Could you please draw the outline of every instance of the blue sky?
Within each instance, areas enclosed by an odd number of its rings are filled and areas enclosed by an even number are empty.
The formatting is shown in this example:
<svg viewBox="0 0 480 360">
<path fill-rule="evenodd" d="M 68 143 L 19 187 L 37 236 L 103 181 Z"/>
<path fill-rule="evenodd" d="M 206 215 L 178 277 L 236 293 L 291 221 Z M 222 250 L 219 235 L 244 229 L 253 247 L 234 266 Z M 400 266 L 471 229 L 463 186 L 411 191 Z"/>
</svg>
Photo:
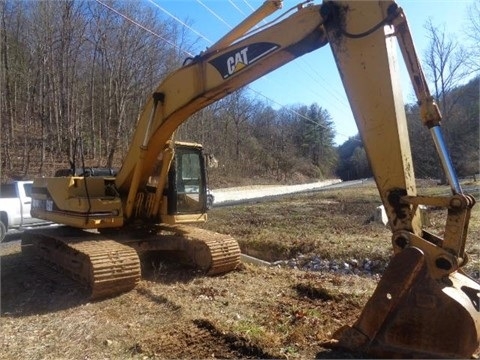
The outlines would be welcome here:
<svg viewBox="0 0 480 360">
<path fill-rule="evenodd" d="M 329 48 L 325 47 L 317 51 L 306 55 L 252 83 L 249 88 L 253 90 L 255 95 L 269 101 L 274 109 L 287 105 L 316 103 L 328 110 L 335 124 L 336 136 L 335 140 L 339 145 L 358 132 Z M 170 17 L 167 12 L 188 25 L 187 32 L 194 39 L 198 39 L 197 53 L 211 45 L 262 4 L 264 0 L 144 0 L 147 5 L 157 9 L 166 18 Z M 405 11 L 420 58 L 422 58 L 428 46 L 428 37 L 424 26 L 430 18 L 435 27 L 444 29 L 447 36 L 462 41 L 467 23 L 467 8 L 474 0 L 398 0 L 397 2 Z M 401 74 L 405 102 L 414 102 L 413 92 L 410 86 L 407 74 Z M 296 0 L 284 0 L 282 9 L 273 16 L 277 16 L 300 2 Z M 318 4 L 322 1 L 314 1 Z"/>
</svg>

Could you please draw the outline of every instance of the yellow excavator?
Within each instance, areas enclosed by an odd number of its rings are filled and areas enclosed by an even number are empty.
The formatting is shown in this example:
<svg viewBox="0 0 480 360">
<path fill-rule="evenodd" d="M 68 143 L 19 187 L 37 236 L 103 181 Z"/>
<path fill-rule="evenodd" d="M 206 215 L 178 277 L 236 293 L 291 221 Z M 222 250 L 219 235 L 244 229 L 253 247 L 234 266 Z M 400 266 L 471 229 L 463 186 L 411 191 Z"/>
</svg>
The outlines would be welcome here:
<svg viewBox="0 0 480 360">
<path fill-rule="evenodd" d="M 404 12 L 394 1 L 326 1 L 321 4 L 302 3 L 291 9 L 272 23 L 257 27 L 265 18 L 281 8 L 282 1 L 268 1 L 206 51 L 191 59 L 165 79 L 151 96 L 140 115 L 130 148 L 118 173 L 105 169 L 70 169 L 56 177 L 35 179 L 33 189 L 32 216 L 68 226 L 25 232 L 22 244 L 23 251 L 39 255 L 59 266 L 92 289 L 92 297 L 110 296 L 132 289 L 140 277 L 139 253 L 161 250 L 181 253 L 206 273 L 219 274 L 233 270 L 241 260 L 237 242 L 231 237 L 202 230 L 186 224 L 206 221 L 206 189 L 205 162 L 200 145 L 174 142 L 174 134 L 177 128 L 195 112 L 304 54 L 330 44 L 392 229 L 393 256 L 374 293 L 355 324 L 341 329 L 333 336 L 332 345 L 383 357 L 470 358 L 479 348 L 480 307 L 479 302 L 480 285 L 461 270 L 467 259 L 465 244 L 470 214 L 475 201 L 473 197 L 463 193 L 453 167 L 440 129 L 441 115 L 430 93 L 416 53 Z M 401 50 L 421 111 L 421 120 L 431 134 L 452 191 L 450 196 L 431 197 L 417 194 L 403 102 L 397 78 L 396 43 Z M 419 205 L 443 207 L 447 215 L 443 239 L 421 228 Z"/>
</svg>

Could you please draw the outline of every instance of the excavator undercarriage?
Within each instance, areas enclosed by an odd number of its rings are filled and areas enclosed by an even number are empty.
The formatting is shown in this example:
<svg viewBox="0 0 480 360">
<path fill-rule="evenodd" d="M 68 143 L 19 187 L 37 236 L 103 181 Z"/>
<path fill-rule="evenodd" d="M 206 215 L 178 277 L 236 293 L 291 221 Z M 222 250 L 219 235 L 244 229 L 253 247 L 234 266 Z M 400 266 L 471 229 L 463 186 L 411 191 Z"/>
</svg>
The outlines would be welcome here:
<svg viewBox="0 0 480 360">
<path fill-rule="evenodd" d="M 158 228 L 147 233 L 122 231 L 112 231 L 101 233 L 67 227 L 61 227 L 29 230 L 24 233 L 22 239 L 22 253 L 27 256 L 39 257 L 66 274 L 90 290 L 92 300 L 110 297 L 132 290 L 141 279 L 141 258 L 146 254 L 161 252 L 175 255 L 174 259 L 195 267 L 209 276 L 217 275 L 234 270 L 240 262 L 240 250 L 237 242 L 232 237 L 189 226 L 182 225 Z"/>
</svg>

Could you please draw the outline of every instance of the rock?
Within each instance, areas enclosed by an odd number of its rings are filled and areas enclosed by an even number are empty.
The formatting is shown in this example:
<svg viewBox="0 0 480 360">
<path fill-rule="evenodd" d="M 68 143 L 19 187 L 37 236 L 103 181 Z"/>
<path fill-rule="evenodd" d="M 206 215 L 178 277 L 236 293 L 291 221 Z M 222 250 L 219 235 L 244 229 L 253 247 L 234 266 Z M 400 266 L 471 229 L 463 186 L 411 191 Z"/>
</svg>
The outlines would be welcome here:
<svg viewBox="0 0 480 360">
<path fill-rule="evenodd" d="M 378 223 L 381 223 L 386 226 L 388 225 L 388 218 L 385 209 L 383 205 L 379 205 L 375 210 L 374 217 L 374 221 Z"/>
<path fill-rule="evenodd" d="M 113 343 L 113 341 L 108 339 L 107 339 L 102 343 L 106 346 L 111 346 Z"/>
</svg>

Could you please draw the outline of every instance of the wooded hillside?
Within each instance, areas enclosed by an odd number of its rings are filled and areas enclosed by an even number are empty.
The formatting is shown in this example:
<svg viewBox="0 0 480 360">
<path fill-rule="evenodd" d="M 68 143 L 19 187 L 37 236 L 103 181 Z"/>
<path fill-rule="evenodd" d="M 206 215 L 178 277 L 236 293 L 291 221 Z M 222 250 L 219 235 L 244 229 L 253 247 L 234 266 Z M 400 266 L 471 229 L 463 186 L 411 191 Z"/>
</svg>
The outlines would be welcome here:
<svg viewBox="0 0 480 360">
<path fill-rule="evenodd" d="M 141 2 L 125 1 L 108 1 L 117 12 L 94 1 L 13 1 L 1 0 L 0 5 L 0 38 L 1 180 L 50 176 L 58 169 L 69 167 L 68 160 L 76 154 L 75 141 L 81 139 L 83 146 L 83 153 L 87 166 L 119 167 L 128 148 L 138 115 L 150 93 L 167 74 L 180 66 L 194 45 L 182 28 L 172 22 L 165 22 L 150 8 Z M 359 138 L 354 138 L 337 148 L 334 142 L 335 131 L 333 121 L 327 109 L 317 104 L 290 105 L 277 111 L 244 88 L 197 113 L 177 131 L 177 139 L 199 142 L 219 160 L 219 167 L 211 172 L 210 177 L 217 184 L 247 182 L 299 182 L 307 179 L 340 176 L 345 179 L 369 176 L 368 164 Z M 447 139 L 453 151 L 452 156 L 462 176 L 478 172 L 479 76 L 466 85 L 444 84 L 435 94 L 446 117 L 444 123 Z M 438 177 L 440 173 L 432 148 L 426 145 L 427 130 L 420 129 L 417 105 L 407 106 L 418 177 Z M 137 20 L 142 26 L 128 21 L 126 17 Z"/>
<path fill-rule="evenodd" d="M 480 118 L 479 112 L 480 86 L 480 78 L 476 77 L 466 85 L 460 86 L 447 93 L 445 99 L 454 103 L 450 111 L 444 112 L 442 126 L 444 137 L 450 151 L 450 155 L 457 171 L 457 175 L 463 177 L 478 174 L 480 161 L 479 156 L 479 146 L 480 132 L 479 128 Z M 415 171 L 416 178 L 427 178 L 442 179 L 443 173 L 430 132 L 421 124 L 418 104 L 406 105 L 406 112 Z M 359 136 L 350 139 L 338 147 L 338 152 L 340 158 L 337 173 L 342 179 L 353 179 L 370 177 L 371 173 L 363 146 Z"/>
</svg>

